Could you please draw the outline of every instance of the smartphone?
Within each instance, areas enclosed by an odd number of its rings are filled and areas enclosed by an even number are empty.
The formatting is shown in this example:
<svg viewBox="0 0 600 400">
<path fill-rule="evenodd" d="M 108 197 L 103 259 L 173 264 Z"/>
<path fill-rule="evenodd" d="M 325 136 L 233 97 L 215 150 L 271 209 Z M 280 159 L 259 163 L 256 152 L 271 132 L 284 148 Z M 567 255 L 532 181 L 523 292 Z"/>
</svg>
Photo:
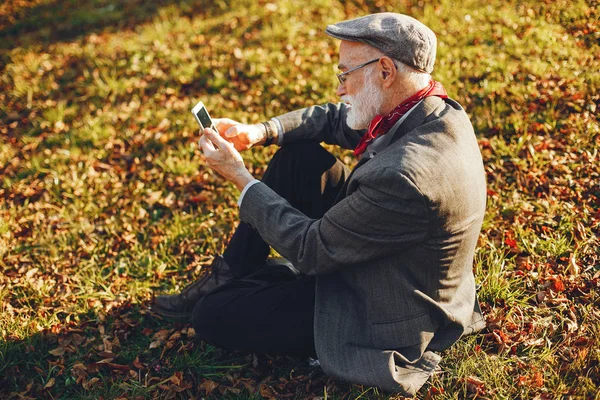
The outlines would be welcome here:
<svg viewBox="0 0 600 400">
<path fill-rule="evenodd" d="M 207 110 L 202 101 L 200 101 L 192 108 L 192 113 L 195 117 L 200 125 L 202 129 L 208 128 L 212 128 L 216 132 L 218 132 L 209 115 Z"/>
</svg>

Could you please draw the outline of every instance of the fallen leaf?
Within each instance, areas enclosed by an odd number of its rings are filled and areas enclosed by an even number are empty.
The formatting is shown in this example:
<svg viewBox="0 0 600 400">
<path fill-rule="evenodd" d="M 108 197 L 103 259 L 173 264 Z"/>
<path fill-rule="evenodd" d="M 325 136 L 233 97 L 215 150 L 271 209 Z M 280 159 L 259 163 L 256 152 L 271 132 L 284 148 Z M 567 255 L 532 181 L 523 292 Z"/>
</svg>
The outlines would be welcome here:
<svg viewBox="0 0 600 400">
<path fill-rule="evenodd" d="M 231 387 L 227 387 L 226 389 L 226 393 L 229 392 L 235 394 L 233 395 L 238 395 L 240 394 L 242 390 L 237 388 Z"/>
<path fill-rule="evenodd" d="M 164 341 L 169 335 L 171 331 L 170 329 L 164 329 L 160 330 L 153 335 L 153 339 L 157 340 L 161 340 Z"/>
<path fill-rule="evenodd" d="M 577 331 L 579 326 L 577 322 L 577 321 L 572 320 L 567 318 L 565 318 L 566 328 L 567 326 L 567 331 L 570 333 L 576 332 Z"/>
<path fill-rule="evenodd" d="M 183 376 L 182 372 L 178 371 L 179 372 L 175 372 L 170 378 L 171 383 L 178 386 L 181 384 L 182 380 L 182 376 Z"/>
<path fill-rule="evenodd" d="M 203 380 L 198 387 L 199 390 L 203 390 L 206 394 L 208 397 L 219 385 L 219 384 L 211 380 L 207 379 L 203 379 Z"/>
<path fill-rule="evenodd" d="M 107 366 L 114 370 L 128 371 L 130 370 L 129 366 L 125 365 L 118 364 L 112 363 L 106 363 Z"/>
<path fill-rule="evenodd" d="M 270 399 L 277 399 L 277 394 L 272 387 L 267 385 L 268 384 L 261 383 L 259 387 L 259 390 L 260 394 L 263 398 Z"/>
<path fill-rule="evenodd" d="M 149 346 L 149 349 L 152 349 L 160 347 L 160 345 L 164 342 L 159 340 L 157 341 L 152 341 Z"/>
<path fill-rule="evenodd" d="M 116 358 L 116 356 L 113 352 L 109 351 L 101 351 L 97 354 L 104 359 L 112 359 Z"/>
<path fill-rule="evenodd" d="M 56 382 L 54 377 L 52 377 L 46 384 L 44 387 L 44 389 L 47 389 L 53 387 L 55 383 Z"/>
<path fill-rule="evenodd" d="M 570 258 L 570 259 L 567 270 L 571 275 L 575 275 L 575 276 L 579 275 L 579 265 L 578 265 L 574 254 L 572 254 Z"/>
<path fill-rule="evenodd" d="M 150 191 L 145 199 L 147 203 L 151 206 L 152 206 L 160 200 L 162 196 L 162 191 Z"/>
<path fill-rule="evenodd" d="M 141 333 L 145 336 L 150 336 L 152 334 L 153 330 L 149 328 L 143 328 Z"/>
<path fill-rule="evenodd" d="M 554 277 L 552 280 L 552 284 L 551 289 L 556 292 L 561 292 L 565 290 L 565 286 L 563 282 L 560 277 Z"/>
<path fill-rule="evenodd" d="M 157 348 L 161 346 L 165 341 L 169 335 L 171 331 L 172 330 L 166 329 L 162 329 L 164 330 L 160 330 L 153 335 L 153 340 L 150 345 L 149 349 Z"/>
<path fill-rule="evenodd" d="M 31 279 L 39 270 L 38 268 L 33 268 L 29 270 L 28 271 L 25 275 L 27 279 Z"/>
<path fill-rule="evenodd" d="M 85 365 L 81 363 L 75 363 L 71 369 L 72 372 L 75 377 L 86 376 L 87 376 L 87 371 Z"/>
<path fill-rule="evenodd" d="M 58 348 L 49 351 L 49 353 L 55 356 L 60 356 L 64 355 L 65 351 L 65 348 L 61 347 L 56 347 Z"/>
<path fill-rule="evenodd" d="M 84 389 L 88 390 L 93 386 L 101 380 L 97 377 L 95 377 L 84 383 L 83 384 Z"/>
<path fill-rule="evenodd" d="M 141 369 L 143 369 L 145 367 L 144 364 L 141 363 L 139 359 L 139 356 L 136 356 L 135 361 L 134 359 L 133 364 L 136 368 Z"/>
<path fill-rule="evenodd" d="M 534 387 L 542 387 L 544 384 L 544 380 L 543 375 L 540 371 L 536 371 L 533 376 L 532 381 Z"/>
<path fill-rule="evenodd" d="M 485 392 L 484 387 L 485 389 L 485 382 L 478 378 L 473 376 L 470 376 L 466 378 L 467 384 L 467 390 L 471 393 L 483 393 Z"/>
<path fill-rule="evenodd" d="M 205 202 L 210 198 L 205 194 L 201 194 L 203 193 L 196 195 L 194 195 L 187 198 L 188 202 L 196 204 Z"/>
<path fill-rule="evenodd" d="M 543 304 L 548 294 L 548 292 L 544 291 L 539 291 L 536 295 L 537 302 L 541 304 L 542 302 Z"/>
<path fill-rule="evenodd" d="M 189 327 L 187 331 L 187 335 L 188 339 L 192 339 L 194 338 L 196 334 L 194 329 L 193 327 Z"/>
</svg>

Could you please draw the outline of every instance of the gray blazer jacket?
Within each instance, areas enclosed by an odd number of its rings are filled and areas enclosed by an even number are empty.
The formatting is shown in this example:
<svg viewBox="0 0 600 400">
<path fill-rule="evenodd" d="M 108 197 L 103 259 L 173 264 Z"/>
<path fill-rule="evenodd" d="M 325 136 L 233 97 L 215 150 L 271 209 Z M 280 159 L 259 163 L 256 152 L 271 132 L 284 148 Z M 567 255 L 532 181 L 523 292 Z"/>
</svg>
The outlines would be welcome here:
<svg viewBox="0 0 600 400">
<path fill-rule="evenodd" d="M 426 382 L 441 359 L 435 352 L 445 350 L 463 335 L 482 329 L 485 325 L 476 297 L 474 277 L 472 271 L 473 257 L 485 210 L 486 193 L 483 163 L 471 123 L 461 106 L 453 100 L 429 97 L 415 107 L 404 122 L 386 134 L 385 144 L 372 158 L 364 157 L 349 177 L 338 202 L 320 219 L 311 219 L 293 207 L 264 184 L 256 184 L 247 191 L 240 208 L 241 219 L 254 227 L 266 241 L 303 273 L 316 276 L 315 340 L 317 353 L 324 371 L 332 377 L 355 383 L 378 386 L 386 390 L 412 395 Z M 279 117 L 285 132 L 282 145 L 300 139 L 312 139 L 353 149 L 364 132 L 351 130 L 345 123 L 348 106 L 329 104 L 296 111 Z"/>
</svg>

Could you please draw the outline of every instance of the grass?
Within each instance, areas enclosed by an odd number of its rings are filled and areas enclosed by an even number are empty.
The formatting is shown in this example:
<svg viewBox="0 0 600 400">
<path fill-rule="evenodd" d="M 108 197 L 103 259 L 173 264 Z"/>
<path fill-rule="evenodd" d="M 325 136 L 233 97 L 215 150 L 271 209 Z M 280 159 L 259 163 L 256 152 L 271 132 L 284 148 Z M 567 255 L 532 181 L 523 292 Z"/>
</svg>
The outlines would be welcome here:
<svg viewBox="0 0 600 400">
<path fill-rule="evenodd" d="M 85 0 L 60 2 L 7 0 L 0 7 L 0 392 L 1 398 L 225 398 L 367 399 L 396 398 L 373 388 L 334 382 L 302 360 L 232 353 L 196 343 L 188 325 L 165 322 L 147 310 L 153 293 L 177 291 L 199 275 L 213 254 L 221 252 L 237 221 L 237 191 L 205 167 L 196 144 L 197 125 L 188 110 L 201 98 L 214 116 L 225 116 L 252 123 L 305 106 L 335 100 L 336 42 L 322 33 L 326 24 L 378 11 L 398 11 L 418 17 L 437 33 L 439 42 L 435 76 L 466 109 L 475 127 L 487 172 L 488 207 L 474 266 L 488 330 L 463 339 L 445 353 L 441 369 L 418 394 L 417 398 L 598 398 L 600 379 L 599 247 L 600 224 L 599 95 L 598 1 L 592 0 L 522 1 L 380 1 L 368 0 L 307 2 L 231 0 L 211 2 L 193 0 L 129 1 Z M 259 177 L 274 148 L 244 153 L 247 165 Z M 337 152 L 352 163 L 348 153 Z"/>
</svg>

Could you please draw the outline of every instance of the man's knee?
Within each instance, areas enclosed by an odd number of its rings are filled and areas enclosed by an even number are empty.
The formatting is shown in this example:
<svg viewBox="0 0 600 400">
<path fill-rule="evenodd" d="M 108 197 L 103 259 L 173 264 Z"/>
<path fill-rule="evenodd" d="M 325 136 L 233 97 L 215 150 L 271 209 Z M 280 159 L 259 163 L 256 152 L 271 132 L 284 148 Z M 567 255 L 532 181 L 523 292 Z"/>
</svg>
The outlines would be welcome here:
<svg viewBox="0 0 600 400">
<path fill-rule="evenodd" d="M 304 140 L 284 145 L 278 150 L 273 157 L 271 163 L 278 164 L 284 164 L 298 168 L 306 172 L 311 171 L 320 174 L 325 172 L 336 164 L 337 159 L 317 142 L 310 140 Z"/>
<path fill-rule="evenodd" d="M 214 343 L 214 338 L 218 338 L 219 327 L 222 316 L 216 303 L 210 294 L 206 296 L 196 304 L 193 310 L 191 323 L 196 333 L 196 339 L 210 343 Z"/>
</svg>

